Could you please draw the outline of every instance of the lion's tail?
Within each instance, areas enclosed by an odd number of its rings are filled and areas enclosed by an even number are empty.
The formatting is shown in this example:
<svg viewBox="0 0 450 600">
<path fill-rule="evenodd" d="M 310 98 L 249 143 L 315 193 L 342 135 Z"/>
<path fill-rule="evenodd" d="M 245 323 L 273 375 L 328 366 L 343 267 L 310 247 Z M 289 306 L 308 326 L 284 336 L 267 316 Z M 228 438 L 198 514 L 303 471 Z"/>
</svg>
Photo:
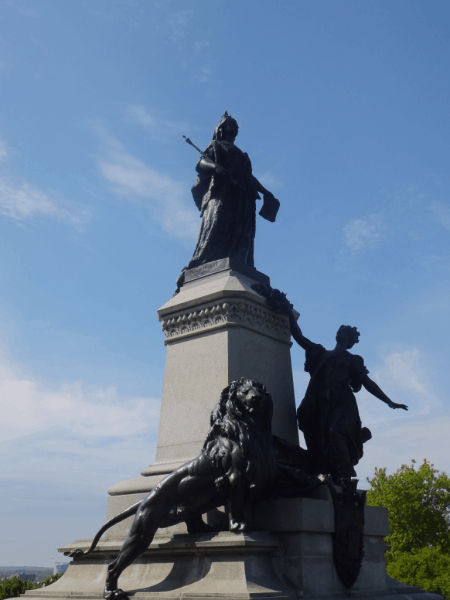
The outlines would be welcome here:
<svg viewBox="0 0 450 600">
<path fill-rule="evenodd" d="M 74 549 L 73 551 L 65 553 L 64 554 L 70 557 L 76 557 L 85 556 L 91 553 L 95 548 L 104 532 L 116 524 L 131 516 L 135 514 L 139 508 L 143 500 L 140 500 L 105 523 L 95 536 L 89 549 L 85 552 L 80 549 Z"/>
</svg>

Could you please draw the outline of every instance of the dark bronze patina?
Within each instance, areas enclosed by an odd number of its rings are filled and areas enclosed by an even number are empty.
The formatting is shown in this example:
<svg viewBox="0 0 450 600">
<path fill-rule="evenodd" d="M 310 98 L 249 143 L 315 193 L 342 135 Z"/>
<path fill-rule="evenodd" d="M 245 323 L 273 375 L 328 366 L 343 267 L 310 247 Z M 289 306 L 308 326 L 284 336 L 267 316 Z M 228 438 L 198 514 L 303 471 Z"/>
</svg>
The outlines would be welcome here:
<svg viewBox="0 0 450 600">
<path fill-rule="evenodd" d="M 226 111 L 214 132 L 213 139 L 204 152 L 195 146 L 189 138 L 185 138 L 188 143 L 201 153 L 201 157 L 196 166 L 197 178 L 192 190 L 194 201 L 201 214 L 202 222 L 195 251 L 186 269 L 191 269 L 206 263 L 230 257 L 249 267 L 254 267 L 254 249 L 256 201 L 261 193 L 265 201 L 259 214 L 271 222 L 275 221 L 280 203 L 253 175 L 251 162 L 247 154 L 241 151 L 233 142 L 238 134 L 238 123 Z M 184 282 L 184 271 L 177 282 L 179 288 Z"/>
<path fill-rule="evenodd" d="M 132 564 L 149 546 L 158 528 L 170 526 L 185 521 L 190 533 L 212 529 L 202 521 L 201 515 L 217 507 L 229 505 L 229 530 L 239 533 L 250 528 L 243 515 L 244 505 L 248 502 L 270 496 L 283 480 L 286 488 L 300 496 L 303 491 L 308 491 L 321 482 L 288 465 L 277 466 L 271 428 L 273 408 L 271 396 L 261 384 L 243 378 L 233 382 L 222 391 L 220 399 L 211 414 L 211 425 L 201 453 L 197 458 L 175 470 L 168 476 L 144 498 L 107 522 L 96 534 L 90 547 L 86 552 L 75 550 L 67 554 L 72 557 L 80 557 L 92 553 L 104 532 L 129 516 L 136 515 L 130 530 L 117 557 L 108 567 L 104 598 L 127 598 L 127 594 L 117 587 L 118 578 L 125 568 Z M 280 454 L 290 454 L 289 444 L 278 441 L 278 446 L 284 448 Z"/>
<path fill-rule="evenodd" d="M 189 533 L 216 531 L 224 526 L 211 528 L 202 520 L 202 514 L 220 506 L 228 506 L 228 530 L 238 533 L 249 529 L 250 525 L 243 516 L 244 505 L 273 495 L 298 496 L 306 494 L 322 483 L 318 478 L 307 475 L 303 469 L 309 458 L 308 453 L 271 434 L 273 407 L 271 396 L 262 384 L 243 378 L 233 382 L 222 391 L 220 399 L 211 414 L 209 430 L 200 455 L 171 473 L 143 499 L 108 521 L 96 534 L 87 552 L 77 549 L 65 554 L 75 558 L 91 554 L 105 531 L 128 517 L 135 515 L 130 531 L 117 557 L 108 567 L 104 593 L 104 598 L 127 599 L 127 594 L 118 587 L 118 579 L 123 570 L 130 565 L 148 548 L 158 528 L 165 528 L 185 521 Z"/>
<path fill-rule="evenodd" d="M 350 588 L 355 584 L 361 568 L 364 554 L 364 513 L 366 497 L 366 491 L 357 491 L 357 479 L 343 481 L 342 491 L 338 491 L 334 486 L 329 485 L 333 500 L 335 517 L 335 530 L 333 537 L 334 560 L 337 572 L 345 587 Z"/>
<path fill-rule="evenodd" d="M 394 409 L 399 408 L 407 410 L 407 405 L 393 403 L 374 381 L 370 379 L 362 357 L 351 354 L 348 350 L 358 343 L 359 333 L 355 327 L 344 325 L 340 327 L 336 335 L 336 347 L 329 351 L 319 344 L 314 343 L 304 336 L 298 324 L 291 305 L 284 294 L 263 284 L 254 284 L 254 289 L 266 297 L 271 307 L 283 311 L 289 318 L 293 339 L 306 351 L 305 371 L 310 373 L 310 381 L 304 397 L 297 411 L 298 426 L 304 435 L 307 447 L 311 454 L 311 460 L 308 466 L 308 473 L 315 475 L 331 475 L 333 481 L 337 486 L 357 475 L 354 468 L 363 454 L 363 444 L 372 437 L 368 428 L 362 427 L 355 395 L 362 387 Z"/>
</svg>

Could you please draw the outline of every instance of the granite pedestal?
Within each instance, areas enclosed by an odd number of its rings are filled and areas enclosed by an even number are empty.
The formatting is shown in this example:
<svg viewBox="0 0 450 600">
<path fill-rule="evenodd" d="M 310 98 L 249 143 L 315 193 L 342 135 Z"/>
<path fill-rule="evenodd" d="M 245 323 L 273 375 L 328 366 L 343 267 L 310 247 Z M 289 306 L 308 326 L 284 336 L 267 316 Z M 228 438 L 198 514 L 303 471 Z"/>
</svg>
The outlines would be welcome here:
<svg viewBox="0 0 450 600">
<path fill-rule="evenodd" d="M 266 300 L 252 289 L 252 284 L 270 281 L 267 277 L 255 270 L 225 259 L 186 272 L 184 284 L 180 291 L 158 310 L 167 349 L 156 457 L 155 463 L 143 469 L 140 476 L 113 485 L 109 490 L 107 518 L 111 518 L 144 496 L 170 472 L 199 454 L 209 427 L 210 413 L 219 399 L 221 392 L 231 381 L 246 377 L 263 383 L 272 395 L 274 405 L 273 432 L 292 443 L 298 444 L 298 435 L 290 350 L 291 344 L 288 318 L 268 308 Z M 121 523 L 109 531 L 108 538 L 125 529 Z"/>
</svg>

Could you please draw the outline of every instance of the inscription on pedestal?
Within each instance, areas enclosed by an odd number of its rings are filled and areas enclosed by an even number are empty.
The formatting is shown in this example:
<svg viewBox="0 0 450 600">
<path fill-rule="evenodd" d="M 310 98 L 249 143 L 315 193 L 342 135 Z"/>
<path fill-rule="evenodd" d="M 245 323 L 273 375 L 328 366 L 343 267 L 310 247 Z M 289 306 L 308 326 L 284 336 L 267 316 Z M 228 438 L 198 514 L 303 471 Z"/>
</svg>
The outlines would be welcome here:
<svg viewBox="0 0 450 600">
<path fill-rule="evenodd" d="M 229 270 L 233 270 L 251 278 L 259 282 L 270 284 L 270 279 L 262 273 L 251 267 L 231 258 L 227 257 L 219 260 L 209 262 L 194 268 L 185 271 L 184 279 L 184 283 L 186 283 L 217 273 Z"/>
</svg>

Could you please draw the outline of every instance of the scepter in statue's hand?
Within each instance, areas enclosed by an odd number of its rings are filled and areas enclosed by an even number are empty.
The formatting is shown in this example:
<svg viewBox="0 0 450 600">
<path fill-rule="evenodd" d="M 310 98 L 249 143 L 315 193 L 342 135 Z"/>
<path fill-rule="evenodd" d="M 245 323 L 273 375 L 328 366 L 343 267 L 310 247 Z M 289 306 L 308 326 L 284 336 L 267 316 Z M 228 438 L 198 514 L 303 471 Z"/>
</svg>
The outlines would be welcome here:
<svg viewBox="0 0 450 600">
<path fill-rule="evenodd" d="M 189 144 L 193 147 L 203 156 L 205 156 L 203 152 L 194 144 L 193 143 L 189 138 L 184 135 L 183 136 L 183 137 L 186 141 Z"/>
<path fill-rule="evenodd" d="M 232 176 L 229 171 L 220 165 L 216 163 L 202 151 L 187 137 L 184 134 L 183 137 L 187 143 L 197 150 L 201 155 L 202 159 L 212 168 L 219 174 L 227 174 L 233 184 L 239 186 L 239 184 Z"/>
<path fill-rule="evenodd" d="M 259 182 L 253 174 L 251 176 L 255 190 L 263 195 L 263 205 L 259 213 L 261 217 L 271 222 L 275 222 L 280 205 L 279 200 Z M 189 138 L 183 135 L 183 137 L 187 143 L 197 150 L 202 155 L 201 163 L 204 168 L 214 169 L 217 174 L 227 174 L 233 184 L 234 185 L 244 190 L 246 189 L 245 185 L 239 181 L 236 181 L 231 172 L 215 162 L 195 145 Z M 228 113 L 225 113 L 224 117 L 229 117 Z M 237 135 L 237 129 L 233 139 Z"/>
</svg>

